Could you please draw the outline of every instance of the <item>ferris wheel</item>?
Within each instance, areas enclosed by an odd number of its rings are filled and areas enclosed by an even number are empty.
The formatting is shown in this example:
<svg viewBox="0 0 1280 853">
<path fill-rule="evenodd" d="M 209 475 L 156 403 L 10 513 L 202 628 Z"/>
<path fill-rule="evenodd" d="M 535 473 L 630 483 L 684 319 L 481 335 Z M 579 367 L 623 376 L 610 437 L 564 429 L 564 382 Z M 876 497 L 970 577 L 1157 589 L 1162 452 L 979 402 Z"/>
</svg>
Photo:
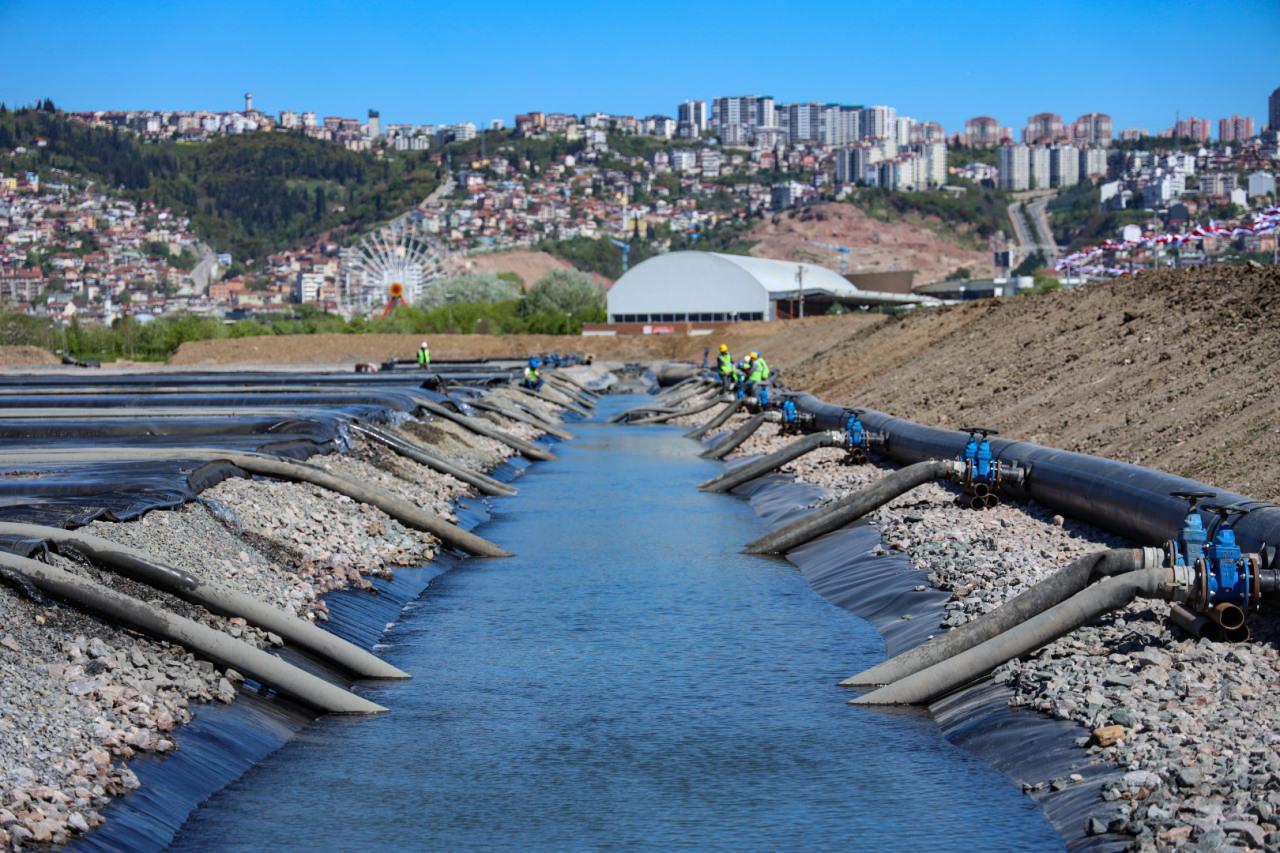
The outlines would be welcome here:
<svg viewBox="0 0 1280 853">
<path fill-rule="evenodd" d="M 343 251 L 340 296 L 343 313 L 352 315 L 389 305 L 389 300 L 414 304 L 426 283 L 444 274 L 444 253 L 437 249 L 433 237 L 405 218 L 389 224 L 365 236 L 358 244 Z"/>
</svg>

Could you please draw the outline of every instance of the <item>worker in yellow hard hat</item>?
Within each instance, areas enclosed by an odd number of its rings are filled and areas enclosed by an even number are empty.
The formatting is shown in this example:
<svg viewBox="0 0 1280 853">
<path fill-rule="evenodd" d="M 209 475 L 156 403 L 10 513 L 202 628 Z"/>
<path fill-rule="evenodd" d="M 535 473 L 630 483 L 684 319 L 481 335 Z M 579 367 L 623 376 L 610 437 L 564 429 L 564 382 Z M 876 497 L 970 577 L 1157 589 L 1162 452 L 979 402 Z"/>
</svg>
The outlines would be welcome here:
<svg viewBox="0 0 1280 853">
<path fill-rule="evenodd" d="M 733 359 L 729 353 L 727 345 L 722 343 L 719 347 L 718 364 L 718 371 L 722 387 L 722 391 L 729 392 L 732 383 L 734 370 Z"/>
</svg>

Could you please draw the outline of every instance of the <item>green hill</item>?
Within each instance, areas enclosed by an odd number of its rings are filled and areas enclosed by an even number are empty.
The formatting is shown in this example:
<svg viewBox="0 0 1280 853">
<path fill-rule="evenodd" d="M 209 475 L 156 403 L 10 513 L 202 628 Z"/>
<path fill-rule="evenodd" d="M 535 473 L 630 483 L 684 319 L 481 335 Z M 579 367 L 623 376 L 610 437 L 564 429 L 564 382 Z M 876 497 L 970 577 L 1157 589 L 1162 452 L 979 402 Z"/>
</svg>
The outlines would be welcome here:
<svg viewBox="0 0 1280 853">
<path fill-rule="evenodd" d="M 150 201 L 191 217 L 195 232 L 218 249 L 231 252 L 237 258 L 257 257 L 327 235 L 337 239 L 380 223 L 424 199 L 437 185 L 443 175 L 426 152 L 402 152 L 385 158 L 288 133 L 252 133 L 197 143 L 145 142 L 129 132 L 89 127 L 48 106 L 0 112 L 0 170 L 34 170 L 49 179 L 55 169 L 96 181 L 138 201 Z M 10 154 L 17 145 L 27 149 L 23 155 Z"/>
</svg>

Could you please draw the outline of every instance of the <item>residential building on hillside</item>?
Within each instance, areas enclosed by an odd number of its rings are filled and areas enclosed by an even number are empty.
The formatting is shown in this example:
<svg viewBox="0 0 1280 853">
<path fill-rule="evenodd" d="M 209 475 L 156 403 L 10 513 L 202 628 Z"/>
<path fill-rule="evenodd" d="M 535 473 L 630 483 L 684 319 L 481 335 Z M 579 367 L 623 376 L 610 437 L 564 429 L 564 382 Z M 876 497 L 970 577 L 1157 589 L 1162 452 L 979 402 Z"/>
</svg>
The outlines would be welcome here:
<svg viewBox="0 0 1280 853">
<path fill-rule="evenodd" d="M 1233 115 L 1219 120 L 1219 142 L 1242 142 L 1254 136 L 1254 121 L 1252 117 L 1245 117 L 1237 115 Z"/>
<path fill-rule="evenodd" d="M 1030 186 L 1030 149 L 1025 144 L 1003 145 L 998 151 L 997 156 L 998 182 L 999 189 L 1007 191 L 1020 191 L 1027 190 Z"/>
<path fill-rule="evenodd" d="M 1050 179 L 1052 186 L 1062 188 L 1074 186 L 1079 183 L 1080 152 L 1073 146 L 1065 145 L 1055 145 L 1049 151 Z"/>
<path fill-rule="evenodd" d="M 865 108 L 861 110 L 859 127 L 861 138 L 866 139 L 893 138 L 895 129 L 896 109 L 889 106 L 879 105 Z"/>
<path fill-rule="evenodd" d="M 963 136 L 965 145 L 973 147 L 994 147 L 1001 144 L 1001 128 L 997 119 L 987 116 L 978 116 L 965 121 L 965 128 Z"/>
<path fill-rule="evenodd" d="M 708 116 L 707 103 L 702 100 L 689 100 L 677 106 L 676 133 L 680 138 L 689 139 L 698 137 L 708 129 Z"/>
<path fill-rule="evenodd" d="M 1208 143 L 1210 137 L 1209 120 L 1193 117 L 1178 120 L 1170 134 L 1177 138 L 1183 138 L 1202 143 Z"/>
<path fill-rule="evenodd" d="M 1049 148 L 1041 146 L 1032 146 L 1029 150 L 1029 176 L 1031 189 L 1048 189 L 1051 185 L 1051 176 Z"/>
<path fill-rule="evenodd" d="M 1094 112 L 1082 115 L 1073 122 L 1071 128 L 1071 137 L 1073 144 L 1083 147 L 1087 146 L 1106 147 L 1112 143 L 1112 118 L 1108 115 Z"/>
<path fill-rule="evenodd" d="M 1273 132 L 1280 133 L 1280 86 L 1270 94 L 1268 101 L 1268 129 Z"/>
<path fill-rule="evenodd" d="M 1029 117 L 1022 135 L 1024 144 L 1048 144 L 1066 139 L 1065 130 L 1061 116 L 1057 114 L 1047 113 L 1039 113 Z"/>
<path fill-rule="evenodd" d="M 1276 179 L 1272 173 L 1264 171 L 1257 171 L 1249 175 L 1247 179 L 1247 193 L 1249 197 L 1276 195 Z"/>
</svg>

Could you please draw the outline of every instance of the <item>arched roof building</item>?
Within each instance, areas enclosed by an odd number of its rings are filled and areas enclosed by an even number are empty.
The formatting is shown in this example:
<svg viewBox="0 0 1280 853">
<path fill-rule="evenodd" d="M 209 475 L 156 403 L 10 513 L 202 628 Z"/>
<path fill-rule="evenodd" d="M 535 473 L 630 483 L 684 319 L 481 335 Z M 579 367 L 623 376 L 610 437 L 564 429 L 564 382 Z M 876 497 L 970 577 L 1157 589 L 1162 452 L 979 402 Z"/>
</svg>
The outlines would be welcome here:
<svg viewBox="0 0 1280 853">
<path fill-rule="evenodd" d="M 682 251 L 655 256 L 635 266 L 614 283 L 608 294 L 607 309 L 611 323 L 692 322 L 723 322 L 778 319 L 796 315 L 800 293 L 803 292 L 805 314 L 823 314 L 836 302 L 848 305 L 911 304 L 933 300 L 911 294 L 862 291 L 834 271 L 813 264 L 697 251 Z"/>
</svg>

